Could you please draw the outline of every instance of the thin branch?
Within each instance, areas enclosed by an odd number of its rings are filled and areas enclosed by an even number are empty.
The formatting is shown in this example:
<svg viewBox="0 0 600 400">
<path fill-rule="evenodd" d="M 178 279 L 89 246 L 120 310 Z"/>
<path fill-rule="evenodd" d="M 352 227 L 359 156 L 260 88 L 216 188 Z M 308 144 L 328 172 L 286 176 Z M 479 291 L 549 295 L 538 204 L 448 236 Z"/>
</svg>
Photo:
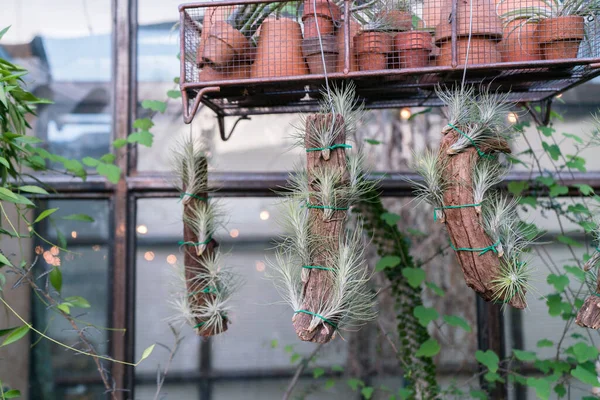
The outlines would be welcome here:
<svg viewBox="0 0 600 400">
<path fill-rule="evenodd" d="M 300 377 L 312 358 L 315 357 L 322 347 L 324 343 L 319 343 L 311 353 L 301 361 L 282 399 L 283 400 L 289 400 L 290 397 L 294 389 L 297 384 Z"/>
</svg>

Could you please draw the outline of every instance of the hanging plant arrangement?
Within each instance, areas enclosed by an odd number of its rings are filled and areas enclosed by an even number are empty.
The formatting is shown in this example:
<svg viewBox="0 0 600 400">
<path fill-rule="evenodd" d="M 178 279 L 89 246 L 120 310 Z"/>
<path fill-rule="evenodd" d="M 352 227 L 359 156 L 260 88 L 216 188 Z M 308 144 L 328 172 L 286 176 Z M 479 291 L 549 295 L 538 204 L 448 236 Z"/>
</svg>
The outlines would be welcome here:
<svg viewBox="0 0 600 400">
<path fill-rule="evenodd" d="M 297 145 L 305 149 L 307 157 L 306 168 L 300 168 L 290 178 L 289 185 L 291 190 L 283 202 L 283 225 L 290 236 L 284 237 L 278 248 L 276 258 L 272 264 L 272 277 L 281 294 L 294 309 L 293 324 L 300 340 L 322 343 L 329 342 L 338 330 L 359 325 L 375 317 L 374 304 L 375 295 L 369 288 L 370 273 L 364 255 L 363 231 L 360 220 L 351 228 L 346 225 L 349 209 L 363 198 L 364 194 L 372 190 L 374 183 L 366 181 L 362 165 L 363 157 L 361 150 L 346 143 L 347 136 L 351 136 L 358 120 L 362 114 L 362 108 L 355 100 L 354 85 L 348 85 L 344 88 L 322 93 L 321 112 L 304 118 L 304 129 L 297 132 Z"/>
<path fill-rule="evenodd" d="M 208 197 L 208 160 L 203 145 L 191 139 L 182 142 L 174 152 L 173 168 L 178 180 L 177 187 L 180 192 L 180 199 L 183 206 L 183 220 L 184 226 L 183 241 L 178 242 L 184 253 L 184 264 L 176 267 L 175 288 L 171 302 L 177 312 L 173 319 L 185 322 L 194 328 L 197 334 L 206 337 L 218 334 L 227 330 L 230 321 L 229 316 L 231 297 L 239 284 L 239 279 L 229 270 L 223 266 L 223 257 L 218 244 L 214 238 L 214 234 L 223 223 L 224 214 L 219 204 L 213 199 Z"/>
<path fill-rule="evenodd" d="M 450 246 L 455 251 L 467 284 L 486 300 L 510 305 L 516 308 L 526 308 L 526 294 L 530 272 L 530 262 L 526 252 L 531 244 L 533 233 L 520 219 L 517 213 L 518 199 L 512 199 L 492 188 L 503 179 L 507 169 L 501 164 L 501 154 L 510 153 L 509 141 L 513 138 L 513 131 L 507 119 L 510 107 L 505 97 L 484 89 L 478 93 L 472 88 L 463 87 L 453 91 L 437 89 L 437 93 L 447 106 L 448 123 L 442 132 L 442 138 L 439 153 L 428 152 L 416 158 L 415 169 L 423 178 L 423 182 L 415 183 L 417 197 L 434 206 L 434 220 L 445 223 L 450 237 Z"/>
</svg>

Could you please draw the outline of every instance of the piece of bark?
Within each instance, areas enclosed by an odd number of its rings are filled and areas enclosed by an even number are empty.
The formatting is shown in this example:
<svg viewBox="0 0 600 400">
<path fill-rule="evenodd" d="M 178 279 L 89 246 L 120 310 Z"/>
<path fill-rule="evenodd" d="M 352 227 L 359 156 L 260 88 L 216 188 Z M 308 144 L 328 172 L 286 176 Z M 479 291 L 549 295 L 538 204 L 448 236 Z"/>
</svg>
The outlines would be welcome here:
<svg viewBox="0 0 600 400">
<path fill-rule="evenodd" d="M 600 329 L 600 275 L 598 275 L 597 280 L 596 293 L 591 295 L 587 297 L 583 305 L 578 312 L 576 319 L 577 325 L 588 328 L 595 329 L 595 330 Z"/>
<path fill-rule="evenodd" d="M 206 287 L 207 282 L 194 279 L 199 271 L 208 271 L 204 265 L 203 260 L 207 259 L 213 255 L 215 250 L 218 246 L 218 242 L 213 239 L 211 239 L 200 256 L 197 255 L 197 247 L 184 245 L 184 260 L 186 284 L 188 294 L 195 293 L 189 297 L 189 303 L 192 308 L 200 306 L 206 303 L 209 299 L 214 298 L 215 294 L 199 292 Z M 198 207 L 204 206 L 207 200 L 200 199 L 208 199 L 208 193 L 201 192 L 199 193 L 190 193 L 196 197 L 187 197 L 184 203 L 184 216 L 193 215 L 192 211 Z M 226 331 L 228 327 L 228 320 L 223 318 L 222 330 L 217 331 L 213 328 L 206 329 L 201 326 L 196 329 L 196 333 L 204 337 L 212 336 Z M 198 243 L 199 239 L 193 229 L 184 223 L 184 242 Z M 201 165 L 202 170 L 200 174 L 207 174 L 207 161 Z M 200 324 L 206 321 L 196 317 L 196 324 Z"/>
<path fill-rule="evenodd" d="M 343 232 L 344 224 L 347 212 L 343 210 L 335 211 L 330 219 L 324 221 L 323 217 L 324 209 L 309 208 L 311 235 L 318 239 L 313 250 L 313 256 L 312 265 L 332 268 L 330 254 L 336 254 L 339 250 L 340 236 Z M 306 269 L 303 273 L 303 300 L 302 309 L 312 312 L 318 312 L 319 304 L 328 299 L 331 288 L 331 271 L 316 269 Z M 327 168 L 338 168 L 344 172 L 344 181 L 347 181 L 346 156 L 343 148 L 327 151 L 325 155 L 330 160 L 325 160 L 323 152 L 319 151 L 307 152 L 307 170 L 310 190 L 314 193 L 314 170 L 326 165 Z M 326 322 L 321 323 L 314 329 L 310 330 L 310 323 L 314 316 L 303 313 L 296 313 L 292 319 L 295 330 L 301 340 L 319 343 L 326 343 L 331 340 L 335 332 L 335 328 Z M 306 149 L 318 147 L 312 138 L 312 132 L 309 127 L 313 127 L 317 124 L 331 124 L 332 118 L 331 114 L 317 114 L 308 117 L 305 143 Z M 333 144 L 345 144 L 345 132 L 342 128 Z M 337 114 L 335 122 L 337 126 L 343 127 L 343 118 Z M 311 194 L 310 199 L 312 205 L 317 205 L 315 198 Z"/>
<path fill-rule="evenodd" d="M 474 166 L 480 156 L 473 146 L 456 155 L 447 155 L 447 149 L 458 140 L 459 135 L 456 131 L 452 130 L 445 133 L 440 146 L 440 157 L 445 163 L 446 167 L 443 172 L 444 181 L 449 182 L 449 187 L 444 193 L 444 206 L 451 206 L 474 204 L 472 176 Z M 509 299 L 499 297 L 493 289 L 493 281 L 498 277 L 500 270 L 500 260 L 497 254 L 491 250 L 484 253 L 467 251 L 455 251 L 462 269 L 467 285 L 477 292 L 485 301 L 504 301 L 516 308 L 525 308 L 524 292 Z M 461 248 L 480 249 L 487 248 L 494 243 L 484 231 L 481 215 L 475 207 L 464 207 L 452 209 L 444 209 L 445 222 L 451 241 L 455 248 Z M 486 154 L 499 150 L 508 149 L 508 144 L 498 139 L 497 142 L 479 146 L 480 150 Z"/>
</svg>

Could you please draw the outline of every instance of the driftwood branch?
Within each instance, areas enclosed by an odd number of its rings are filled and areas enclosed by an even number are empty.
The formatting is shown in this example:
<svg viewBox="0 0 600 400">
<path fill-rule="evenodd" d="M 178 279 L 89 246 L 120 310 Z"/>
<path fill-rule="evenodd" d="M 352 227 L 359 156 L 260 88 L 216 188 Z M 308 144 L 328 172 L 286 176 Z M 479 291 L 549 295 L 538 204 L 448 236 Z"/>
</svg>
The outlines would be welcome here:
<svg viewBox="0 0 600 400">
<path fill-rule="evenodd" d="M 449 183 L 449 187 L 444 193 L 444 206 L 451 206 L 474 204 L 473 187 L 473 174 L 474 166 L 480 156 L 475 148 L 471 147 L 456 155 L 448 155 L 447 150 L 460 137 L 456 130 L 447 132 L 442 139 L 440 147 L 440 159 L 444 161 L 444 180 Z M 493 281 L 499 276 L 500 268 L 500 255 L 493 251 L 480 252 L 466 251 L 455 251 L 462 269 L 467 285 L 477 292 L 486 301 L 506 301 L 515 308 L 525 308 L 524 296 L 515 296 L 509 299 L 498 298 L 498 294 L 493 288 Z M 477 207 L 463 207 L 461 208 L 445 209 L 445 222 L 451 241 L 455 248 L 486 249 L 494 244 L 483 228 L 481 213 Z M 486 154 L 494 152 L 509 152 L 508 143 L 499 139 L 484 146 L 480 146 L 480 150 Z"/>
<path fill-rule="evenodd" d="M 591 295 L 587 297 L 583 305 L 579 311 L 577 315 L 576 320 L 577 325 L 588 328 L 595 329 L 595 330 L 600 329 L 600 273 L 597 278 L 596 293 Z"/>
<path fill-rule="evenodd" d="M 203 261 L 213 256 L 215 250 L 219 244 L 212 238 L 199 256 L 197 253 L 197 246 L 184 246 L 184 259 L 186 283 L 188 294 L 190 294 L 189 301 L 191 307 L 196 308 L 206 303 L 214 293 L 205 293 L 201 290 L 207 286 L 207 282 L 193 278 L 195 278 L 199 271 L 208 271 Z M 191 216 L 196 208 L 205 206 L 208 198 L 208 193 L 204 192 L 191 193 L 194 197 L 190 196 L 184 204 L 183 216 Z M 222 330 L 216 332 L 214 328 L 204 328 L 200 325 L 196 330 L 196 334 L 207 337 L 227 331 L 227 321 L 224 317 Z M 203 239 L 199 239 L 194 230 L 184 223 L 184 242 L 189 243 L 197 243 Z M 208 172 L 208 164 L 206 159 L 202 164 L 200 174 L 206 176 Z M 206 321 L 196 317 L 196 324 L 202 324 Z"/>
<path fill-rule="evenodd" d="M 330 254 L 335 253 L 339 250 L 340 237 L 343 233 L 344 222 L 346 218 L 346 211 L 333 211 L 331 218 L 324 219 L 324 209 L 310 209 L 311 236 L 318 239 L 313 250 L 313 265 L 332 268 Z M 319 305 L 328 299 L 331 286 L 331 271 L 317 269 L 309 269 L 303 274 L 304 280 L 302 309 L 312 312 L 318 312 Z M 309 187 L 314 194 L 315 190 L 314 170 L 318 168 L 337 168 L 346 173 L 346 156 L 343 147 L 327 151 L 327 161 L 324 157 L 324 152 L 318 151 L 307 152 L 307 167 Z M 296 313 L 292 321 L 297 334 L 301 340 L 322 343 L 329 343 L 336 330 L 325 321 L 312 330 L 310 324 L 313 316 L 303 313 Z M 323 125 L 329 127 L 332 123 L 332 115 L 317 114 L 309 117 L 308 116 L 305 143 L 306 148 L 315 148 L 314 133 L 308 130 Z M 342 128 L 334 143 L 339 144 L 345 144 L 345 132 Z M 342 117 L 338 115 L 335 120 L 336 125 L 343 127 Z M 312 205 L 317 205 L 315 198 L 311 194 L 310 199 Z"/>
</svg>

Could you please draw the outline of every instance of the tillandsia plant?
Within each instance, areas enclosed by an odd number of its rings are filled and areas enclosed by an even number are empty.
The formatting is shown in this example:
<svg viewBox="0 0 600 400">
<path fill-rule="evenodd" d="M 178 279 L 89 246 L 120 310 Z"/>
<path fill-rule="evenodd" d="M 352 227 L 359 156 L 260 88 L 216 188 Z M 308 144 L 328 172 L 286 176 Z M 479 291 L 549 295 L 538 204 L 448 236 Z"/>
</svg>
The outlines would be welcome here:
<svg viewBox="0 0 600 400">
<path fill-rule="evenodd" d="M 450 238 L 451 247 L 455 250 L 463 271 L 467 285 L 472 288 L 485 300 L 510 304 L 518 309 L 526 307 L 525 296 L 530 274 L 529 262 L 522 260 L 522 255 L 531 244 L 531 234 L 521 222 L 516 211 L 517 200 L 512 200 L 490 189 L 501 180 L 506 173 L 498 154 L 511 152 L 508 143 L 512 139 L 513 131 L 507 122 L 507 115 L 510 109 L 506 96 L 495 93 L 486 88 L 477 91 L 472 87 L 463 87 L 453 90 L 437 89 L 437 95 L 447 104 L 448 123 L 442 132 L 443 136 L 438 155 L 429 153 L 416 157 L 415 169 L 423 178 L 423 182 L 415 185 L 418 197 L 434 207 L 434 218 L 446 224 Z"/>
<path fill-rule="evenodd" d="M 538 4 L 514 9 L 502 14 L 501 17 L 506 23 L 517 20 L 527 20 L 531 22 L 538 22 L 544 19 L 551 18 L 555 18 L 569 16 L 580 16 L 585 17 L 598 15 L 600 12 L 600 1 L 596 0 L 539 0 Z M 509 0 L 501 0 L 498 4 L 499 7 Z"/>
<path fill-rule="evenodd" d="M 353 132 L 363 112 L 362 106 L 356 101 L 353 84 L 349 84 L 342 88 L 334 88 L 331 93 L 323 93 L 322 112 L 305 118 L 305 131 L 296 133 L 296 144 L 303 147 L 307 154 L 307 165 L 290 178 L 290 191 L 283 203 L 283 224 L 290 236 L 284 237 L 279 246 L 276 257 L 272 264 L 272 278 L 283 297 L 294 309 L 293 323 L 300 340 L 325 343 L 331 340 L 336 331 L 356 327 L 375 317 L 374 305 L 375 296 L 368 284 L 371 274 L 365 261 L 362 224 L 359 220 L 352 229 L 346 229 L 345 224 L 349 209 L 368 193 L 376 183 L 367 183 L 362 165 L 361 148 L 354 148 L 346 142 L 346 132 Z"/>
<path fill-rule="evenodd" d="M 581 326 L 593 329 L 600 329 L 600 274 L 596 270 L 596 286 L 591 288 L 592 293 L 586 298 L 584 303 L 581 307 L 577 314 L 576 323 Z M 593 253 L 589 259 L 584 265 L 584 271 L 590 271 L 594 268 L 597 267 L 600 261 L 600 217 L 597 216 L 593 218 L 593 228 L 592 232 L 593 240 L 596 246 Z"/>
<path fill-rule="evenodd" d="M 212 236 L 222 224 L 224 214 L 215 200 L 208 197 L 209 190 L 207 176 L 208 161 L 205 148 L 202 144 L 190 138 L 181 142 L 173 153 L 173 169 L 179 181 L 178 188 L 183 205 L 184 240 L 179 243 L 184 249 L 184 264 L 176 267 L 173 295 L 171 302 L 177 313 L 171 320 L 187 323 L 194 328 L 199 335 L 206 336 L 215 335 L 226 331 L 228 326 L 231 297 L 240 283 L 235 275 L 223 266 L 223 256 L 217 243 Z"/>
</svg>

